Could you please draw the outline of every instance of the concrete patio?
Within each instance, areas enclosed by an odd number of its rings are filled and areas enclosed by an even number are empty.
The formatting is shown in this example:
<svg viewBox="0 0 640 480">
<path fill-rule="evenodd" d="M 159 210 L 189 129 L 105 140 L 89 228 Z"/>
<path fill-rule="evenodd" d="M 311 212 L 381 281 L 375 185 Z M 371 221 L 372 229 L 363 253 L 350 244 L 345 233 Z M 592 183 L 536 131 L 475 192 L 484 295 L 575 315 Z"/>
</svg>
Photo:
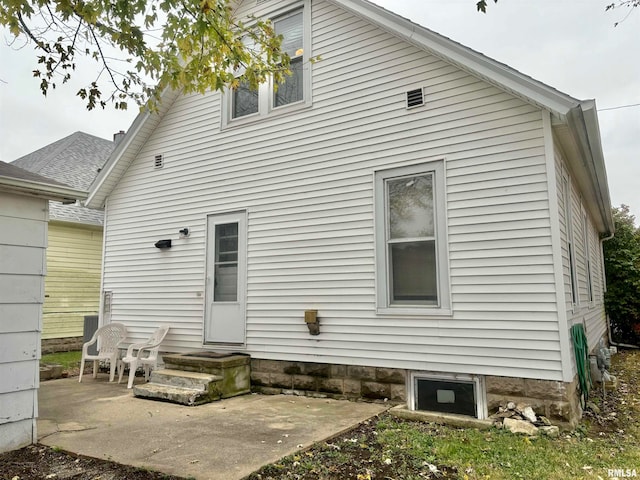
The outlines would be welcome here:
<svg viewBox="0 0 640 480">
<path fill-rule="evenodd" d="M 39 392 L 38 438 L 40 443 L 81 454 L 200 480 L 225 480 L 240 479 L 262 466 L 342 431 L 385 410 L 387 405 L 281 395 L 269 396 L 250 394 L 195 407 L 190 407 L 135 398 L 124 382 L 120 384 L 108 382 L 108 375 L 100 374 L 95 380 L 87 374 L 79 384 L 77 377 L 41 382 Z"/>
</svg>

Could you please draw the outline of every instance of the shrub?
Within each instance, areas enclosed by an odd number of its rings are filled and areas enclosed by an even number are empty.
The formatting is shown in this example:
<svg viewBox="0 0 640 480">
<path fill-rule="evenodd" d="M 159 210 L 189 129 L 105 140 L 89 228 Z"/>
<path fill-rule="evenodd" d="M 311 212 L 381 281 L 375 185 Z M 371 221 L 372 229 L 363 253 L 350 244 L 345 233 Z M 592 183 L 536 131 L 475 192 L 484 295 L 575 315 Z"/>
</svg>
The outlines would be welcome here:
<svg viewBox="0 0 640 480">
<path fill-rule="evenodd" d="M 640 345 L 640 228 L 635 226 L 635 218 L 630 212 L 628 206 L 622 205 L 618 208 L 612 208 L 615 227 L 615 234 L 613 238 L 604 242 L 604 256 L 607 290 L 605 294 L 605 307 L 611 322 L 612 335 L 615 342 Z"/>
</svg>

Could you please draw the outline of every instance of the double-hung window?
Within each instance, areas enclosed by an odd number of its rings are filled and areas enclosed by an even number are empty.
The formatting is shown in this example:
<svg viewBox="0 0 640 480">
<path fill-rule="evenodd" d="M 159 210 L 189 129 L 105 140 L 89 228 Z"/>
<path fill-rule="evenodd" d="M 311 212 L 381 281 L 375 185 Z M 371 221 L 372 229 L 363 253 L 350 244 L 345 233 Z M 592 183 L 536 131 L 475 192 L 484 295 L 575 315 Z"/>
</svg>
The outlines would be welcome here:
<svg viewBox="0 0 640 480">
<path fill-rule="evenodd" d="M 248 121 L 257 119 L 265 115 L 303 106 L 310 102 L 310 64 L 309 59 L 310 31 L 310 10 L 305 0 L 300 8 L 273 17 L 272 21 L 276 35 L 282 35 L 281 50 L 289 55 L 290 61 L 289 69 L 292 73 L 278 84 L 271 80 L 259 85 L 257 90 L 249 88 L 248 82 L 241 80 L 240 85 L 225 97 L 227 105 L 226 114 L 222 123 L 229 124 L 235 121 Z M 243 71 L 239 70 L 236 74 L 241 78 Z"/>
<path fill-rule="evenodd" d="M 377 311 L 382 314 L 450 314 L 450 301 L 446 225 L 446 212 L 444 183 L 444 166 L 442 161 L 378 171 L 375 175 L 376 219 L 376 241 Z"/>
</svg>

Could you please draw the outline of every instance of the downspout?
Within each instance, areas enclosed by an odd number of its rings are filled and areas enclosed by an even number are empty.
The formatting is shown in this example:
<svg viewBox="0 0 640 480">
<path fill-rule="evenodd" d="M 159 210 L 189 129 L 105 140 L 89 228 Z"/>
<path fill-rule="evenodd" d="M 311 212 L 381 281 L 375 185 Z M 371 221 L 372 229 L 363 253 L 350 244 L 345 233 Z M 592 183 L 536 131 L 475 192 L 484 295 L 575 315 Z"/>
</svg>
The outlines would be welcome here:
<svg viewBox="0 0 640 480">
<path fill-rule="evenodd" d="M 605 313 L 609 345 L 612 345 L 617 347 L 621 347 L 635 349 L 640 349 L 640 347 L 636 345 L 621 343 L 614 342 L 612 338 L 611 328 L 611 324 L 610 320 L 609 315 Z M 614 233 L 609 233 L 609 235 L 605 237 L 600 239 L 601 248 L 601 252 L 604 252 L 603 246 L 603 242 L 611 239 L 614 237 Z M 606 278 L 604 278 L 605 284 L 605 293 L 606 291 Z M 602 261 L 604 264 L 604 255 Z M 603 270 L 604 273 L 604 267 Z"/>
</svg>

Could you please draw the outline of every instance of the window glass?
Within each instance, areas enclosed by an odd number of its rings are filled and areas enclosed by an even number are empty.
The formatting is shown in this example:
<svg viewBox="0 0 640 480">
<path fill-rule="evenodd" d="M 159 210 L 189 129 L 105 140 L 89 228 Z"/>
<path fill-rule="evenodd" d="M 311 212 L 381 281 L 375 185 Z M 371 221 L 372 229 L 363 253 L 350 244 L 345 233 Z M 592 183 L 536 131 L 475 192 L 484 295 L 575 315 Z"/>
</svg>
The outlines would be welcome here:
<svg viewBox="0 0 640 480">
<path fill-rule="evenodd" d="M 286 77 L 284 81 L 278 84 L 276 88 L 274 88 L 274 106 L 277 107 L 285 105 L 303 100 L 303 80 L 302 57 L 291 60 L 290 68 L 291 72 L 291 76 Z"/>
<path fill-rule="evenodd" d="M 281 47 L 282 51 L 288 54 L 292 59 L 303 55 L 303 19 L 302 10 L 296 13 L 274 21 L 275 33 L 283 36 Z"/>
<path fill-rule="evenodd" d="M 415 304 L 434 305 L 438 304 L 436 249 L 434 240 L 422 242 L 410 242 L 394 243 L 390 245 L 391 292 L 390 299 L 392 304 Z"/>
<path fill-rule="evenodd" d="M 238 223 L 224 224 L 216 225 L 215 230 L 214 288 L 214 301 L 237 301 L 238 267 Z"/>
<path fill-rule="evenodd" d="M 433 237 L 434 233 L 433 202 L 433 179 L 431 174 L 426 174 L 387 181 L 389 209 L 389 230 L 391 239 L 404 238 Z"/>
<path fill-rule="evenodd" d="M 237 118 L 256 113 L 258 112 L 258 91 L 250 89 L 247 82 L 242 81 L 238 87 L 233 93 L 232 106 L 232 118 Z"/>
<path fill-rule="evenodd" d="M 276 34 L 283 36 L 282 45 L 282 50 L 289 55 L 291 60 L 290 65 L 291 75 L 286 77 L 284 81 L 274 86 L 274 91 L 273 106 L 278 107 L 303 100 L 303 80 L 304 76 L 303 65 L 304 44 L 303 43 L 303 18 L 302 11 L 301 11 L 274 22 Z"/>
</svg>

